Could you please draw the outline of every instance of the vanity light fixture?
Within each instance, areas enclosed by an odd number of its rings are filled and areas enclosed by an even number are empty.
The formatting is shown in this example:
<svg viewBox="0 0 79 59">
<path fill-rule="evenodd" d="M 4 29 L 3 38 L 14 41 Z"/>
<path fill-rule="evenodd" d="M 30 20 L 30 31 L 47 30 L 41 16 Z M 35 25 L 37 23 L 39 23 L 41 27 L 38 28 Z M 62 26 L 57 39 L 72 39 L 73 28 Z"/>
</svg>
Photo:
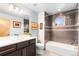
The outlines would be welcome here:
<svg viewBox="0 0 79 59">
<path fill-rule="evenodd" d="M 59 13 L 61 10 L 62 9 L 58 9 Z"/>
</svg>

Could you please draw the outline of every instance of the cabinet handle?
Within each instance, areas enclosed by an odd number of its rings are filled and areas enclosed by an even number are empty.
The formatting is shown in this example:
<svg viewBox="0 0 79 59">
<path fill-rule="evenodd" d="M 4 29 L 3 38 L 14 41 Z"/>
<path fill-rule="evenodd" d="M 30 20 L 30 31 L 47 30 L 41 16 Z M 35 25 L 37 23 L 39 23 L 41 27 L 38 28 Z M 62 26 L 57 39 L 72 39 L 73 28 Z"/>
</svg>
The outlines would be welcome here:
<svg viewBox="0 0 79 59">
<path fill-rule="evenodd" d="M 15 48 L 12 48 L 8 49 L 4 51 L 0 52 L 0 55 L 4 55 L 16 50 Z"/>
<path fill-rule="evenodd" d="M 30 41 L 30 45 L 31 44 L 35 43 L 35 41 Z"/>
</svg>

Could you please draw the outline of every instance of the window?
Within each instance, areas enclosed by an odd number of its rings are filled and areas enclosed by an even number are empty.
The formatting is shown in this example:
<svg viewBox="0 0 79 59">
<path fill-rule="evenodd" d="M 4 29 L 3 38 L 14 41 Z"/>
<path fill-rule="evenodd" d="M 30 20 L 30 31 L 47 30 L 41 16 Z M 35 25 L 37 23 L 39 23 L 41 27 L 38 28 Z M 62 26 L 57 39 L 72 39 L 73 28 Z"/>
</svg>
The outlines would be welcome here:
<svg viewBox="0 0 79 59">
<path fill-rule="evenodd" d="M 56 18 L 55 23 L 56 26 L 60 26 L 64 25 L 64 17 L 59 16 L 59 17 Z"/>
</svg>

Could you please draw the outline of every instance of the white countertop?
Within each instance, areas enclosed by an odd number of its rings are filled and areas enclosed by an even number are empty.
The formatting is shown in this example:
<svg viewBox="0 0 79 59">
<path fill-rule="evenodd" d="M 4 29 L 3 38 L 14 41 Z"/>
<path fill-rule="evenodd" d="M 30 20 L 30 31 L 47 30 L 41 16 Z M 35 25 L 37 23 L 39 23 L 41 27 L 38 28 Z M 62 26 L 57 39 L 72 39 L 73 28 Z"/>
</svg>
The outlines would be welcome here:
<svg viewBox="0 0 79 59">
<path fill-rule="evenodd" d="M 23 36 L 8 36 L 6 37 L 0 37 L 0 47 L 9 46 L 7 45 L 15 44 L 20 42 L 25 41 L 36 38 L 36 37 Z"/>
</svg>

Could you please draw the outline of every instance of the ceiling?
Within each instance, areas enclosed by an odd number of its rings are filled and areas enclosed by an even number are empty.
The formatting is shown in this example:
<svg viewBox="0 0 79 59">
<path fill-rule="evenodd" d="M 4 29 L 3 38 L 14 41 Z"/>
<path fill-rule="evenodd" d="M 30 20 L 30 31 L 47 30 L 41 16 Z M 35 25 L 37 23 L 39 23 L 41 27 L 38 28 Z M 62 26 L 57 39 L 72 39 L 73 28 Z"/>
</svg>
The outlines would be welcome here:
<svg viewBox="0 0 79 59">
<path fill-rule="evenodd" d="M 35 3 L 29 3 L 25 4 L 21 4 L 31 9 L 36 12 L 46 11 L 47 13 L 51 15 L 55 14 L 59 12 L 58 9 L 61 9 L 61 12 L 70 10 L 78 8 L 77 7 L 77 3 L 37 3 L 39 4 Z"/>
<path fill-rule="evenodd" d="M 24 12 L 23 16 L 24 15 L 27 15 L 24 13 L 28 13 L 26 10 L 26 8 L 28 8 L 33 11 L 37 13 L 44 11 L 45 11 L 50 15 L 51 15 L 55 14 L 59 12 L 58 9 L 61 9 L 61 12 L 70 10 L 78 8 L 77 7 L 77 3 L 15 3 L 13 4 L 16 8 L 16 6 L 20 8 L 20 9 L 24 9 L 23 13 Z M 2 4 L 4 3 L 0 4 L 0 12 L 6 12 L 14 14 L 18 14 L 16 9 L 16 12 L 13 10 L 8 9 L 10 8 L 10 4 L 8 3 L 4 4 L 6 3 Z"/>
<path fill-rule="evenodd" d="M 27 11 L 25 11 L 25 9 L 23 7 L 18 7 L 18 6 L 16 6 L 15 4 L 3 3 L 0 4 L 0 13 L 7 13 L 7 14 L 15 15 L 16 16 L 26 17 L 27 14 L 30 14 Z M 20 14 L 21 9 L 23 9 L 23 12 Z M 12 6 L 14 6 L 12 7 Z M 26 13 L 27 13 L 27 14 Z"/>
</svg>

